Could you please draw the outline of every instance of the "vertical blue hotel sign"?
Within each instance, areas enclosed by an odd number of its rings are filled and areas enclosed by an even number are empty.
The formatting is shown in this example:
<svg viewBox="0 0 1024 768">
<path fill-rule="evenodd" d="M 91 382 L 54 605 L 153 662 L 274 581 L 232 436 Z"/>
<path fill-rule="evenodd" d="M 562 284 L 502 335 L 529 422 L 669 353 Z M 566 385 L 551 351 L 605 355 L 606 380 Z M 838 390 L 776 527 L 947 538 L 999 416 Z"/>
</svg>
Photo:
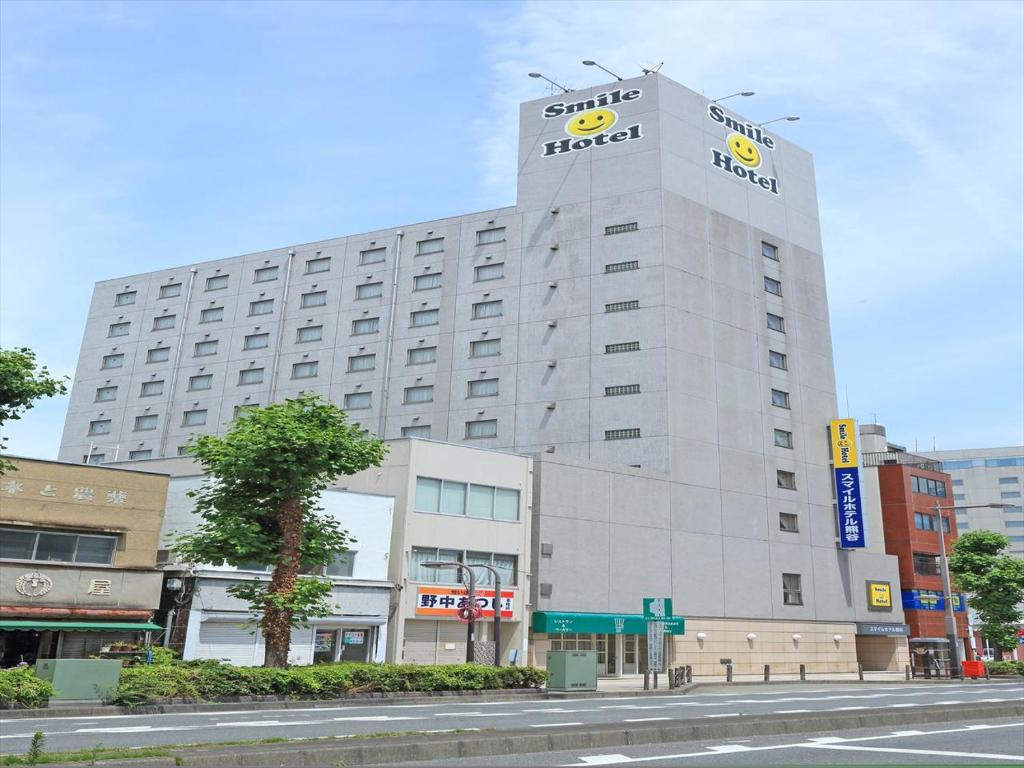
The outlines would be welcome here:
<svg viewBox="0 0 1024 768">
<path fill-rule="evenodd" d="M 831 422 L 831 433 L 835 488 L 837 505 L 839 540 L 841 548 L 862 548 L 866 546 L 866 533 L 864 527 L 863 508 L 859 478 L 859 458 L 856 442 L 854 419 L 838 419 Z"/>
</svg>

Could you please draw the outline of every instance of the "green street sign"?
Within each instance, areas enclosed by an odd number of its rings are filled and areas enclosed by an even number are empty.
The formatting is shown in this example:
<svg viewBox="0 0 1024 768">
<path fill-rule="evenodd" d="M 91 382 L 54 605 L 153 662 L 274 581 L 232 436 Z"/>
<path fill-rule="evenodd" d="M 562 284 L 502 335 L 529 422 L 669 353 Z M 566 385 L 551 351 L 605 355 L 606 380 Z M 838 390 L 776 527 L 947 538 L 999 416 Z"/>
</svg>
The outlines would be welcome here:
<svg viewBox="0 0 1024 768">
<path fill-rule="evenodd" d="M 671 598 L 643 598 L 643 616 L 645 620 L 652 621 L 664 621 L 672 617 L 672 602 Z"/>
</svg>

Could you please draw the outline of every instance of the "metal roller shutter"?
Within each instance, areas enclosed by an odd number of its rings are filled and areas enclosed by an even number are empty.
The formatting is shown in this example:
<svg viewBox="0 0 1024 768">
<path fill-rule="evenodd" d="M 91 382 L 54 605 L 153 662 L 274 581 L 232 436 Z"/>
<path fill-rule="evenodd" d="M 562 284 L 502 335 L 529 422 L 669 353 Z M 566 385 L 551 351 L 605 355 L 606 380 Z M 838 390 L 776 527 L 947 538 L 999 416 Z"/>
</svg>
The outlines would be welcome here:
<svg viewBox="0 0 1024 768">
<path fill-rule="evenodd" d="M 197 657 L 220 660 L 238 666 L 255 666 L 262 665 L 264 658 L 262 638 L 254 627 L 232 621 L 215 621 L 209 620 L 201 623 L 197 651 Z"/>
<path fill-rule="evenodd" d="M 406 663 L 427 664 L 437 664 L 436 652 L 437 646 L 437 621 L 417 620 L 407 620 L 405 626 L 404 647 L 402 660 Z"/>
</svg>

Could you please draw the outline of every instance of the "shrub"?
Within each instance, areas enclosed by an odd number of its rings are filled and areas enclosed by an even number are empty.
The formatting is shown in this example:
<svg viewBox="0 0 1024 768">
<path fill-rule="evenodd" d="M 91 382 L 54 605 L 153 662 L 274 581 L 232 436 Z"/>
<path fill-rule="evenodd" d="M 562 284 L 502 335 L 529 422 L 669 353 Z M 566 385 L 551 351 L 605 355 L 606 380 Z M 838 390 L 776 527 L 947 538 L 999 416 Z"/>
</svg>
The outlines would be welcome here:
<svg viewBox="0 0 1024 768">
<path fill-rule="evenodd" d="M 0 705 L 10 708 L 20 707 L 25 708 L 35 708 L 45 706 L 55 691 L 51 683 L 36 677 L 30 667 L 17 667 L 0 671 Z"/>
<path fill-rule="evenodd" d="M 1016 674 L 1024 676 L 1024 661 L 993 661 L 985 663 L 990 674 L 999 675 L 1005 675 Z"/>
</svg>

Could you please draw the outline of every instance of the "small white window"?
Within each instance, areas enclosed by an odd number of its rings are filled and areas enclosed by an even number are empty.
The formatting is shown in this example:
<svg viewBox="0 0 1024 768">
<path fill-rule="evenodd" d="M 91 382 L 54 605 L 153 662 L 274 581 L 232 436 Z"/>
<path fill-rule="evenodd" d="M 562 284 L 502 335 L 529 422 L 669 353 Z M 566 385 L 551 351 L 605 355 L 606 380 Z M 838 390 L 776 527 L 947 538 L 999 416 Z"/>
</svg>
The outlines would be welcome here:
<svg viewBox="0 0 1024 768">
<path fill-rule="evenodd" d="M 101 369 L 111 369 L 124 367 L 124 353 L 117 353 L 103 356 L 101 364 Z"/>
<path fill-rule="evenodd" d="M 209 323 L 222 321 L 224 316 L 224 307 L 210 307 L 212 308 L 203 309 L 200 313 L 200 323 Z"/>
<path fill-rule="evenodd" d="M 171 329 L 175 328 L 176 316 L 172 314 L 168 315 L 163 315 L 155 317 L 153 323 L 153 331 Z"/>
<path fill-rule="evenodd" d="M 138 450 L 133 450 L 129 452 L 129 460 L 143 460 L 152 458 L 152 450 L 146 449 L 142 449 Z"/>
<path fill-rule="evenodd" d="M 384 262 L 386 258 L 386 248 L 380 247 L 361 251 L 359 255 L 359 264 L 362 265 Z"/>
<path fill-rule="evenodd" d="M 788 370 L 788 365 L 787 356 L 784 354 L 770 349 L 769 354 L 769 366 L 781 370 Z"/>
<path fill-rule="evenodd" d="M 302 362 L 293 364 L 292 369 L 292 379 L 310 378 L 318 376 L 318 361 L 313 361 L 309 362 Z"/>
<path fill-rule="evenodd" d="M 767 327 L 772 330 L 785 333 L 784 322 L 784 318 L 780 316 L 771 313 L 767 313 L 766 317 L 767 321 Z"/>
<path fill-rule="evenodd" d="M 431 434 L 431 425 L 414 425 L 410 426 L 402 427 L 401 433 L 403 437 L 430 438 Z"/>
<path fill-rule="evenodd" d="M 182 285 L 180 282 L 162 286 L 160 287 L 158 297 L 162 299 L 177 297 L 181 295 Z"/>
<path fill-rule="evenodd" d="M 244 339 L 243 350 L 255 350 L 267 348 L 269 345 L 269 333 L 260 333 L 254 334 L 246 335 Z"/>
<path fill-rule="evenodd" d="M 273 311 L 274 299 L 265 299 L 250 302 L 249 309 L 249 316 L 253 316 L 271 314 Z"/>
<path fill-rule="evenodd" d="M 137 295 L 137 291 L 126 291 L 115 294 L 115 299 L 114 306 L 123 306 L 135 304 Z"/>
<path fill-rule="evenodd" d="M 493 264 L 486 264 L 474 267 L 474 282 L 481 282 L 491 280 L 500 279 L 504 277 L 504 263 L 501 262 Z"/>
<path fill-rule="evenodd" d="M 791 431 L 779 429 L 774 429 L 774 446 L 789 449 L 793 449 L 793 435 Z"/>
<path fill-rule="evenodd" d="M 382 296 L 382 282 L 374 282 L 356 286 L 356 299 L 361 299 L 378 298 Z"/>
<path fill-rule="evenodd" d="M 249 385 L 262 384 L 264 380 L 264 368 L 250 368 L 240 370 L 238 384 L 241 385 Z"/>
<path fill-rule="evenodd" d="M 470 342 L 470 358 L 480 358 L 484 357 L 497 356 L 501 354 L 501 338 L 494 339 L 483 339 Z"/>
<path fill-rule="evenodd" d="M 499 394 L 499 378 L 490 378 L 488 379 L 473 380 L 468 382 L 468 397 L 480 397 L 495 396 Z"/>
<path fill-rule="evenodd" d="M 193 391 L 208 390 L 212 388 L 213 374 L 202 374 L 200 375 L 191 376 L 189 379 L 188 391 Z"/>
<path fill-rule="evenodd" d="M 404 402 L 408 404 L 432 402 L 434 389 L 432 385 L 425 385 L 423 386 L 415 386 L 405 388 L 404 398 Z"/>
<path fill-rule="evenodd" d="M 137 416 L 134 421 L 134 431 L 145 431 L 154 430 L 157 428 L 158 416 L 154 414 L 148 414 Z"/>
<path fill-rule="evenodd" d="M 128 335 L 130 331 L 130 322 L 118 322 L 110 325 L 108 331 L 108 337 L 119 337 Z"/>
<path fill-rule="evenodd" d="M 372 407 L 372 392 L 357 392 L 346 394 L 344 400 L 344 406 L 346 410 L 351 410 L 368 409 Z"/>
<path fill-rule="evenodd" d="M 184 412 L 182 426 L 188 427 L 201 426 L 206 424 L 207 418 L 207 409 L 196 409 L 194 410 L 189 410 Z"/>
<path fill-rule="evenodd" d="M 763 257 L 768 258 L 779 262 L 778 249 L 775 245 L 762 241 L 761 244 L 761 252 Z"/>
<path fill-rule="evenodd" d="M 322 340 L 323 336 L 323 325 L 316 325 L 314 326 L 307 326 L 298 328 L 296 342 L 300 343 L 318 341 Z"/>
<path fill-rule="evenodd" d="M 465 435 L 467 439 L 484 438 L 497 437 L 497 419 L 486 420 L 470 421 L 465 423 L 466 429 Z"/>
<path fill-rule="evenodd" d="M 442 286 L 442 273 L 431 273 L 414 276 L 414 285 L 413 290 L 418 291 L 434 289 Z"/>
<path fill-rule="evenodd" d="M 506 227 L 496 227 L 477 231 L 477 245 L 483 245 L 505 241 L 506 237 Z"/>
<path fill-rule="evenodd" d="M 785 513 L 783 512 L 779 514 L 780 530 L 788 532 L 798 532 L 798 515 L 791 513 Z"/>
<path fill-rule="evenodd" d="M 801 582 L 801 574 L 783 574 L 783 590 L 784 604 L 795 606 L 803 605 Z"/>
<path fill-rule="evenodd" d="M 326 290 L 316 291 L 302 294 L 300 304 L 302 308 L 308 308 L 325 306 L 327 302 L 327 294 Z"/>
<path fill-rule="evenodd" d="M 164 380 L 154 380 L 152 381 L 142 382 L 140 390 L 140 397 L 158 396 L 163 393 L 164 385 Z"/>
<path fill-rule="evenodd" d="M 90 422 L 88 431 L 88 435 L 93 436 L 110 434 L 111 428 L 111 420 L 107 419 L 100 420 L 95 420 Z"/>
<path fill-rule="evenodd" d="M 442 252 L 444 249 L 444 238 L 432 238 L 416 242 L 416 256 Z"/>
<path fill-rule="evenodd" d="M 233 411 L 233 419 L 236 419 L 248 411 L 250 411 L 259 407 L 259 404 L 242 404 L 234 406 Z"/>
<path fill-rule="evenodd" d="M 438 324 L 439 313 L 439 309 L 429 309 L 412 312 L 410 316 L 410 323 L 411 327 L 420 327 L 434 325 Z"/>
<path fill-rule="evenodd" d="M 371 317 L 354 320 L 352 324 L 352 335 L 359 335 L 379 332 L 379 317 Z"/>
<path fill-rule="evenodd" d="M 228 287 L 229 277 L 228 275 L 217 275 L 206 278 L 205 291 L 212 291 L 224 289 Z"/>
<path fill-rule="evenodd" d="M 194 357 L 210 356 L 216 354 L 218 350 L 218 340 L 205 340 L 207 341 L 196 342 L 194 349 Z"/>
<path fill-rule="evenodd" d="M 169 360 L 170 352 L 170 347 L 158 347 L 147 350 L 147 363 L 152 363 L 165 362 Z"/>
<path fill-rule="evenodd" d="M 771 390 L 772 405 L 778 407 L 788 409 L 790 408 L 790 398 L 789 393 L 781 390 L 773 389 Z"/>
<path fill-rule="evenodd" d="M 108 402 L 116 400 L 118 386 L 104 386 L 96 389 L 95 398 L 95 402 Z"/>
<path fill-rule="evenodd" d="M 306 265 L 305 274 L 313 274 L 327 272 L 331 270 L 331 261 L 330 257 L 323 257 L 321 258 L 310 259 L 306 261 Z"/>
<path fill-rule="evenodd" d="M 411 348 L 408 351 L 407 365 L 412 365 L 427 364 L 436 362 L 437 356 L 437 350 L 436 346 L 427 347 Z"/>
<path fill-rule="evenodd" d="M 257 268 L 254 275 L 254 283 L 266 282 L 276 280 L 278 277 L 278 272 L 279 268 L 276 266 Z"/>
<path fill-rule="evenodd" d="M 472 319 L 481 319 L 501 316 L 503 313 L 503 304 L 502 300 L 493 300 L 474 303 L 472 306 Z"/>
<path fill-rule="evenodd" d="M 780 281 L 766 276 L 764 279 L 764 283 L 765 291 L 776 296 L 782 296 L 782 285 Z"/>
<path fill-rule="evenodd" d="M 796 490 L 796 476 L 794 472 L 782 470 L 777 470 L 777 487 L 789 490 Z"/>
<path fill-rule="evenodd" d="M 351 372 L 373 370 L 375 367 L 376 354 L 362 354 L 348 357 L 348 371 Z"/>
</svg>

